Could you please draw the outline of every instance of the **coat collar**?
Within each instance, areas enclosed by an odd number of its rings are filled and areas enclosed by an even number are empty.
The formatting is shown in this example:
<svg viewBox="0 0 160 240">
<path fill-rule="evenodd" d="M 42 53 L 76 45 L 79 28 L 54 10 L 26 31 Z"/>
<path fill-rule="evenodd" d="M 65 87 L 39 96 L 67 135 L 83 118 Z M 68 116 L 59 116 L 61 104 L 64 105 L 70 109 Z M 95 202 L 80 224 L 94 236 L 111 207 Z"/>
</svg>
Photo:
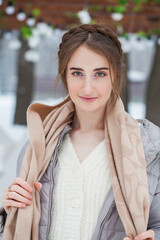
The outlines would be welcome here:
<svg viewBox="0 0 160 240">
<path fill-rule="evenodd" d="M 140 129 L 142 140 L 145 156 L 147 167 L 148 167 L 157 159 L 159 158 L 157 157 L 160 153 L 160 129 L 159 127 L 155 125 L 151 122 L 145 119 L 143 120 L 138 120 L 140 127 Z"/>
</svg>

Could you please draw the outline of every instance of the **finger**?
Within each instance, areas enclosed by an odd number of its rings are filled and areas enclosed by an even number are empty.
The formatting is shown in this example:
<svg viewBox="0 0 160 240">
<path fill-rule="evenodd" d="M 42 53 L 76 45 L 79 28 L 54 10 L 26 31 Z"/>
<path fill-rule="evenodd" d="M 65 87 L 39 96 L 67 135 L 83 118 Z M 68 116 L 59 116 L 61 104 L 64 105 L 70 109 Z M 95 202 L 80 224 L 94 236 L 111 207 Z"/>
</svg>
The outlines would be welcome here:
<svg viewBox="0 0 160 240">
<path fill-rule="evenodd" d="M 154 239 L 154 231 L 153 230 L 149 230 L 147 231 L 142 233 L 137 236 L 136 236 L 135 240 L 144 240 L 148 238 L 153 239 Z"/>
<path fill-rule="evenodd" d="M 40 192 L 41 188 L 42 188 L 42 184 L 38 182 L 35 182 L 34 185 L 37 191 Z"/>
<path fill-rule="evenodd" d="M 24 203 L 18 202 L 13 200 L 7 199 L 6 198 L 5 203 L 6 208 L 8 211 L 10 207 L 22 208 L 26 207 L 26 204 Z"/>
<path fill-rule="evenodd" d="M 24 188 L 26 190 L 30 192 L 34 191 L 33 190 L 31 186 L 25 181 L 21 178 L 19 177 L 17 177 L 12 183 L 11 185 L 16 185 L 17 184 Z M 12 190 L 12 187 L 11 188 Z"/>
<path fill-rule="evenodd" d="M 19 194 L 24 197 L 29 198 L 27 199 L 32 199 L 32 197 L 31 193 L 25 190 L 25 189 L 18 185 L 12 185 L 11 191 L 9 192 L 15 192 Z"/>
<path fill-rule="evenodd" d="M 132 240 L 130 238 L 126 237 L 122 240 Z"/>
<path fill-rule="evenodd" d="M 31 204 L 31 200 L 30 200 L 27 198 L 26 198 L 15 192 L 7 192 L 9 193 L 5 193 L 7 194 L 6 199 L 12 200 L 18 202 L 25 203 L 26 205 L 30 205 Z"/>
</svg>

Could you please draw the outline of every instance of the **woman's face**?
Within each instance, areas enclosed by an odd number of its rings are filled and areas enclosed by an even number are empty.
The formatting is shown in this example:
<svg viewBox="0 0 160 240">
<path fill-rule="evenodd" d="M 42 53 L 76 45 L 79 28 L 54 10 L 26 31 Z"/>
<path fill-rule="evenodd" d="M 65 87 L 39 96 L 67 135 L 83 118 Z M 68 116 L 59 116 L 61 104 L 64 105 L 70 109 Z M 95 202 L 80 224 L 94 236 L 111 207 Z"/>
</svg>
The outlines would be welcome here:
<svg viewBox="0 0 160 240">
<path fill-rule="evenodd" d="M 100 109 L 105 107 L 108 100 L 110 96 L 112 88 L 111 79 L 108 62 L 105 56 L 102 55 L 95 52 L 84 45 L 80 45 L 82 46 L 78 47 L 71 57 L 68 63 L 66 74 L 66 78 L 68 90 L 71 99 L 75 105 L 76 110 L 91 112 L 96 112 Z"/>
</svg>

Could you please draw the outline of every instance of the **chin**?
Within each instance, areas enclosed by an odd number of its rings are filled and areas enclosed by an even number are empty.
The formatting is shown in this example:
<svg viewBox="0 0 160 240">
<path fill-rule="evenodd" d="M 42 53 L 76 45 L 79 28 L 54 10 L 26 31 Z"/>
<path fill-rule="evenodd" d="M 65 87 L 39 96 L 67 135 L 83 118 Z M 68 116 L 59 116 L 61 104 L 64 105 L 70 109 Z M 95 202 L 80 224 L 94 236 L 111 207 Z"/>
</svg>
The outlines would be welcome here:
<svg viewBox="0 0 160 240">
<path fill-rule="evenodd" d="M 95 106 L 92 105 L 92 106 L 88 104 L 84 105 L 84 103 L 82 107 L 82 105 L 78 105 L 77 103 L 77 105 L 75 104 L 77 110 L 79 110 L 85 112 L 95 112 L 102 108 L 102 106 L 97 106 L 93 105 Z"/>
</svg>

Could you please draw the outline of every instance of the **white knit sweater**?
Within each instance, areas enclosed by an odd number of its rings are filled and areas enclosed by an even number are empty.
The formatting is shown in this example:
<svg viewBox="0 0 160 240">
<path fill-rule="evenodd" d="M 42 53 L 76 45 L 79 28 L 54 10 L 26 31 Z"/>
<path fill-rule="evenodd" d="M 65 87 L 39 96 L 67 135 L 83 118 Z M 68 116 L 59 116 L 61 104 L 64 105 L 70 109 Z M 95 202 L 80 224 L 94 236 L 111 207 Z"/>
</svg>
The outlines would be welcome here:
<svg viewBox="0 0 160 240">
<path fill-rule="evenodd" d="M 105 140 L 99 143 L 95 148 L 86 158 L 81 164 L 78 159 L 74 147 L 72 144 L 69 134 L 66 134 L 61 148 L 58 154 L 59 164 L 59 168 L 57 184 L 55 188 L 55 195 L 52 212 L 52 219 L 49 240 L 90 240 L 93 234 L 96 224 L 98 216 L 104 201 L 106 195 L 111 185 L 109 174 L 109 170 L 107 157 L 106 144 Z"/>
</svg>

